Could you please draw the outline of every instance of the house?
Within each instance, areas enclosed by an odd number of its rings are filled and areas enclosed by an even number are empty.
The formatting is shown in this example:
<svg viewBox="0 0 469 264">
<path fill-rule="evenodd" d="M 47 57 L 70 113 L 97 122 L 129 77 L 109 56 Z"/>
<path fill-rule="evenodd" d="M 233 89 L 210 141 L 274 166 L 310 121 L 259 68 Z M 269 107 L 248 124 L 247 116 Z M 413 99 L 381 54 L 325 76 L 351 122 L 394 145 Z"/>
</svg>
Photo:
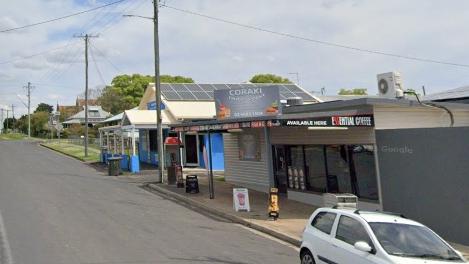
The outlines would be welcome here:
<svg viewBox="0 0 469 264">
<path fill-rule="evenodd" d="M 90 126 L 94 126 L 100 123 L 110 116 L 112 115 L 108 112 L 104 111 L 101 107 L 102 106 L 88 106 L 88 122 Z M 74 124 L 85 124 L 85 107 L 82 107 L 83 110 L 72 116 L 68 118 L 67 119 L 66 121 L 62 123 L 65 127 Z"/>
</svg>

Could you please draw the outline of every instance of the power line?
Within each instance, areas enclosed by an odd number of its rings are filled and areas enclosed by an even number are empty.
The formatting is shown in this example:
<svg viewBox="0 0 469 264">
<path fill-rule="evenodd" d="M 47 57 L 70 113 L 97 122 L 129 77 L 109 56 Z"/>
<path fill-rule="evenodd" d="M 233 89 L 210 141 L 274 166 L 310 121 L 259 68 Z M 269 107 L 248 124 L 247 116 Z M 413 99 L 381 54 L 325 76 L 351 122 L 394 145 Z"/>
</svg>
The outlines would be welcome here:
<svg viewBox="0 0 469 264">
<path fill-rule="evenodd" d="M 104 5 L 93 8 L 79 12 L 60 17 L 55 18 L 43 21 L 30 24 L 18 27 L 8 29 L 4 30 L 1 30 L 0 33 L 3 33 L 21 29 L 27 28 L 44 24 L 68 18 L 86 13 L 87 13 L 103 8 L 120 3 L 125 1 L 127 0 L 120 0 L 118 1 L 112 2 Z"/>
<path fill-rule="evenodd" d="M 161 5 L 164 7 L 185 13 L 201 17 L 219 22 L 225 23 L 242 27 L 249 29 L 263 32 L 281 36 L 305 41 L 327 46 L 357 51 L 359 52 L 392 57 L 409 60 L 430 63 L 447 65 L 461 67 L 469 68 L 469 64 L 463 64 L 437 60 L 435 59 L 423 58 L 392 53 L 369 49 L 356 47 L 344 44 L 337 43 L 314 39 L 296 35 L 288 33 L 275 31 L 263 28 L 256 26 L 250 25 L 211 16 L 203 14 L 188 10 L 178 8 L 164 4 Z"/>
<path fill-rule="evenodd" d="M 94 64 L 99 77 L 102 83 L 102 84 L 106 85 L 106 83 L 100 70 L 99 69 L 99 68 L 94 55 L 93 50 L 90 45 L 90 53 L 92 60 Z"/>
<path fill-rule="evenodd" d="M 118 68 L 120 67 L 118 67 L 104 55 L 104 53 L 99 50 L 94 44 L 90 42 L 90 44 L 91 48 L 98 52 L 99 54 L 100 55 L 119 73 L 123 73 L 123 71 Z"/>
</svg>

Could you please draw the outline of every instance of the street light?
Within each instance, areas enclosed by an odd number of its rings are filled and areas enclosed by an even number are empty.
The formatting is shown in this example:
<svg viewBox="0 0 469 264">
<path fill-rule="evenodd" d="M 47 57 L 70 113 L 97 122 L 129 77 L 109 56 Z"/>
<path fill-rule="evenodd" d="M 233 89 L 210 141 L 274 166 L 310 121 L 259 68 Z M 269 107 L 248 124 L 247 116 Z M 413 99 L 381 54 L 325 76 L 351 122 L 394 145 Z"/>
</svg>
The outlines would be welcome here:
<svg viewBox="0 0 469 264">
<path fill-rule="evenodd" d="M 155 77 L 155 89 L 156 105 L 157 121 L 157 138 L 158 160 L 158 168 L 159 166 L 157 181 L 161 183 L 163 180 L 164 158 L 163 147 L 163 133 L 162 129 L 161 106 L 161 100 L 160 77 L 160 67 L 159 46 L 158 23 L 158 4 L 157 0 L 153 0 L 153 5 L 154 17 L 148 17 L 137 15 L 122 15 L 125 17 L 135 17 L 153 20 L 154 24 L 154 51 L 155 59 L 154 57 Z"/>
</svg>

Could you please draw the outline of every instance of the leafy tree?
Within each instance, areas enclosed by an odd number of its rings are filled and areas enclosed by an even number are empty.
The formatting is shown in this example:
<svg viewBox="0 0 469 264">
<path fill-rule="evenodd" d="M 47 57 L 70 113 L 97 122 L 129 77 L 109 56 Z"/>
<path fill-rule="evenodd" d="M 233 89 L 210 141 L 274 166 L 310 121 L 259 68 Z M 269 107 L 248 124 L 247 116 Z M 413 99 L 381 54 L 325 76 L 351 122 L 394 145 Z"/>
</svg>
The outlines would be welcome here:
<svg viewBox="0 0 469 264">
<path fill-rule="evenodd" d="M 104 110 L 108 111 L 113 114 L 117 114 L 123 111 L 136 107 L 139 103 L 149 83 L 154 82 L 154 77 L 149 75 L 132 74 L 134 75 L 120 75 L 113 78 L 111 85 L 104 88 L 101 95 L 98 99 L 98 103 L 102 106 Z M 161 75 L 161 83 L 194 83 L 193 79 L 191 78 L 181 76 Z"/>
<path fill-rule="evenodd" d="M 31 115 L 31 134 L 34 136 L 45 137 L 47 134 L 49 130 L 47 125 L 49 118 L 49 112 L 40 111 Z M 27 118 L 26 120 L 26 131 L 27 129 Z"/>
<path fill-rule="evenodd" d="M 359 88 L 355 88 L 353 89 L 341 89 L 338 94 L 341 95 L 367 95 L 367 89 Z"/>
<path fill-rule="evenodd" d="M 293 83 L 288 79 L 277 75 L 271 74 L 256 74 L 258 75 L 254 75 L 250 80 L 251 83 Z"/>
<path fill-rule="evenodd" d="M 35 111 L 33 112 L 35 113 L 39 112 L 43 112 L 52 113 L 53 111 L 53 106 L 49 105 L 45 103 L 40 103 L 37 107 Z"/>
<path fill-rule="evenodd" d="M 194 81 L 192 78 L 188 77 L 180 76 L 162 75 L 160 77 L 160 82 L 163 83 L 194 83 Z"/>
<path fill-rule="evenodd" d="M 12 117 L 8 118 L 5 118 L 3 124 L 3 128 L 5 131 L 14 129 L 13 125 L 14 126 L 16 126 L 17 119 Z"/>
</svg>

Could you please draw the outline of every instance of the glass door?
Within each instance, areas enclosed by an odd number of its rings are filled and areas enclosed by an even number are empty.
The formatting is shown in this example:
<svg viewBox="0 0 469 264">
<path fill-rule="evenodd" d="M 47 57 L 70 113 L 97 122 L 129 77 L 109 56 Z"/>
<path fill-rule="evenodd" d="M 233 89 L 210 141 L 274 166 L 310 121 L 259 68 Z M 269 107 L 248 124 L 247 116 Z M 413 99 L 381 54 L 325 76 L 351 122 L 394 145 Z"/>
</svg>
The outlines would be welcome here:
<svg viewBox="0 0 469 264">
<path fill-rule="evenodd" d="M 274 174 L 275 184 L 278 189 L 279 193 L 286 193 L 287 191 L 287 166 L 285 148 L 284 146 L 273 146 L 273 154 L 274 170 Z"/>
<path fill-rule="evenodd" d="M 186 134 L 184 138 L 185 142 L 184 146 L 185 148 L 185 160 L 186 166 L 198 166 L 198 152 L 197 139 L 197 135 L 194 135 Z"/>
</svg>

